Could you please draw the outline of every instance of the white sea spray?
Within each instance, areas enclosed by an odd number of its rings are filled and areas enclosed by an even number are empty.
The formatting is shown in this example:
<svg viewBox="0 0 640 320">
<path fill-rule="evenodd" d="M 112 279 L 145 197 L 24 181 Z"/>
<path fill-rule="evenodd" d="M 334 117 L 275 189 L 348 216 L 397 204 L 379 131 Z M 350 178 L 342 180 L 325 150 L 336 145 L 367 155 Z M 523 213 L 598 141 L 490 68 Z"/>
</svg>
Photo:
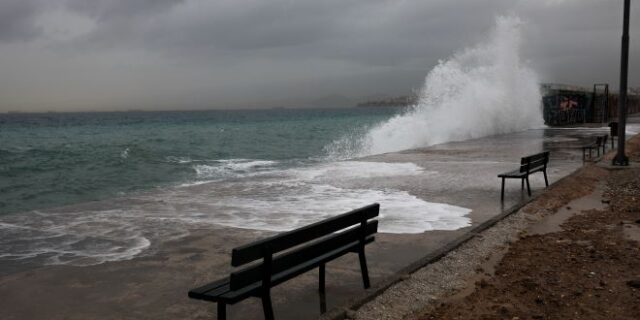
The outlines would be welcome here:
<svg viewBox="0 0 640 320">
<path fill-rule="evenodd" d="M 421 147 L 452 141 L 459 141 L 491 135 L 514 132 L 542 126 L 541 96 L 537 74 L 521 60 L 520 51 L 524 23 L 516 16 L 503 16 L 496 19 L 496 24 L 486 41 L 456 53 L 447 60 L 440 61 L 428 74 L 419 96 L 419 102 L 406 112 L 376 126 L 363 135 L 343 137 L 327 147 L 329 154 L 334 158 L 345 158 L 390 152 Z"/>
</svg>

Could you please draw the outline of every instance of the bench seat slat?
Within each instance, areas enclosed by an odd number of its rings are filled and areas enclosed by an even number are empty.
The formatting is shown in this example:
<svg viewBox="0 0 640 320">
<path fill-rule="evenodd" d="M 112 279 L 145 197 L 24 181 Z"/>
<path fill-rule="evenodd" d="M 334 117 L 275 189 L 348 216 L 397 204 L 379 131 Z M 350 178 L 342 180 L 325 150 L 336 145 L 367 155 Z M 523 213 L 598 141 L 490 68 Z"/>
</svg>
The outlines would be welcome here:
<svg viewBox="0 0 640 320">
<path fill-rule="evenodd" d="M 227 291 L 229 291 L 229 277 L 225 277 L 227 278 L 220 279 L 213 282 L 197 288 L 189 290 L 188 296 L 191 298 L 209 300 L 204 297 L 218 295 Z"/>
<path fill-rule="evenodd" d="M 504 173 L 498 175 L 498 177 L 513 178 L 522 178 L 528 175 L 526 171 L 524 172 L 519 169 L 517 169 L 512 171 Z M 534 173 L 540 171 L 544 169 L 544 166 L 537 166 L 539 167 L 534 167 L 529 169 L 529 174 Z"/>
<path fill-rule="evenodd" d="M 358 223 L 363 220 L 371 219 L 379 215 L 379 204 L 375 203 L 313 224 L 304 227 L 280 234 L 242 246 L 233 249 L 231 265 L 236 267 L 263 258 L 264 250 L 265 246 L 269 246 L 271 251 L 275 253 L 294 247 L 301 244 L 346 228 Z"/>
<path fill-rule="evenodd" d="M 498 177 L 504 177 L 508 178 L 515 177 L 513 178 L 523 177 L 527 175 L 527 173 L 525 172 L 523 172 L 519 169 L 504 173 L 498 175 Z"/>
</svg>

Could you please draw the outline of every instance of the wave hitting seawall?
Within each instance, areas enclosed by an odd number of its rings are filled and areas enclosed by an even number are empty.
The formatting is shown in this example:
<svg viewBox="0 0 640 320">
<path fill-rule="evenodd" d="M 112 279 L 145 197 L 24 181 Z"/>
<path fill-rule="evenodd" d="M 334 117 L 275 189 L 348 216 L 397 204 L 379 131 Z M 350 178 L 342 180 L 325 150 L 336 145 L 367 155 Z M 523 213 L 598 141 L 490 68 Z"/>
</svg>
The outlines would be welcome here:
<svg viewBox="0 0 640 320">
<path fill-rule="evenodd" d="M 405 113 L 394 117 L 372 128 L 365 135 L 343 137 L 327 147 L 329 153 L 338 158 L 370 155 L 422 147 L 452 141 L 459 141 L 491 135 L 514 132 L 542 126 L 541 97 L 538 78 L 535 72 L 522 62 L 520 55 L 523 23 L 517 16 L 497 17 L 495 26 L 490 33 L 487 41 L 453 54 L 449 59 L 440 62 L 428 74 L 420 94 L 419 103 L 411 108 Z"/>
</svg>

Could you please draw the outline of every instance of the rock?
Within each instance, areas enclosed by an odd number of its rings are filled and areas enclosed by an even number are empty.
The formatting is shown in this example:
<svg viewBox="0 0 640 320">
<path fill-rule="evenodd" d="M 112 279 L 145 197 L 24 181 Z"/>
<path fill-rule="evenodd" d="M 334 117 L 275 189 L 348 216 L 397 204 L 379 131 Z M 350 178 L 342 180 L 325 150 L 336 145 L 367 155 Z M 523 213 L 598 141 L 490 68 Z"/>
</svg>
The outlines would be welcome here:
<svg viewBox="0 0 640 320">
<path fill-rule="evenodd" d="M 521 283 L 523 287 L 527 289 L 528 290 L 533 290 L 538 286 L 536 282 L 531 278 L 526 277 L 528 278 L 523 279 Z"/>
<path fill-rule="evenodd" d="M 356 319 L 356 312 L 354 310 L 348 309 L 346 310 L 345 311 L 345 319 Z"/>
<path fill-rule="evenodd" d="M 628 286 L 635 288 L 640 288 L 640 279 L 633 279 L 635 280 L 630 280 L 626 282 Z"/>
<path fill-rule="evenodd" d="M 505 315 L 509 313 L 509 309 L 505 306 L 500 306 L 499 311 L 501 314 Z"/>
</svg>

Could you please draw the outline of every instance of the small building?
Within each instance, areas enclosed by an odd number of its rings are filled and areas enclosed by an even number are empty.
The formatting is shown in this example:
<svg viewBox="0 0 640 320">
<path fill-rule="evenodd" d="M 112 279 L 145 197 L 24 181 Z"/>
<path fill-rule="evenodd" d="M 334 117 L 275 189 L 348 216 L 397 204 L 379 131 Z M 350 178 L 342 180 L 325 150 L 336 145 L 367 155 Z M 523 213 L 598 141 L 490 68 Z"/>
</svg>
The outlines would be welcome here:
<svg viewBox="0 0 640 320">
<path fill-rule="evenodd" d="M 589 88 L 562 84 L 542 84 L 541 87 L 543 98 L 543 116 L 545 124 L 553 126 L 556 125 L 569 125 L 583 123 L 607 123 L 614 120 L 617 116 L 617 110 L 618 94 L 612 94 L 610 93 L 608 84 L 594 84 L 593 88 Z M 629 93 L 627 102 L 628 114 L 640 112 L 640 96 L 635 93 L 632 88 Z"/>
</svg>

